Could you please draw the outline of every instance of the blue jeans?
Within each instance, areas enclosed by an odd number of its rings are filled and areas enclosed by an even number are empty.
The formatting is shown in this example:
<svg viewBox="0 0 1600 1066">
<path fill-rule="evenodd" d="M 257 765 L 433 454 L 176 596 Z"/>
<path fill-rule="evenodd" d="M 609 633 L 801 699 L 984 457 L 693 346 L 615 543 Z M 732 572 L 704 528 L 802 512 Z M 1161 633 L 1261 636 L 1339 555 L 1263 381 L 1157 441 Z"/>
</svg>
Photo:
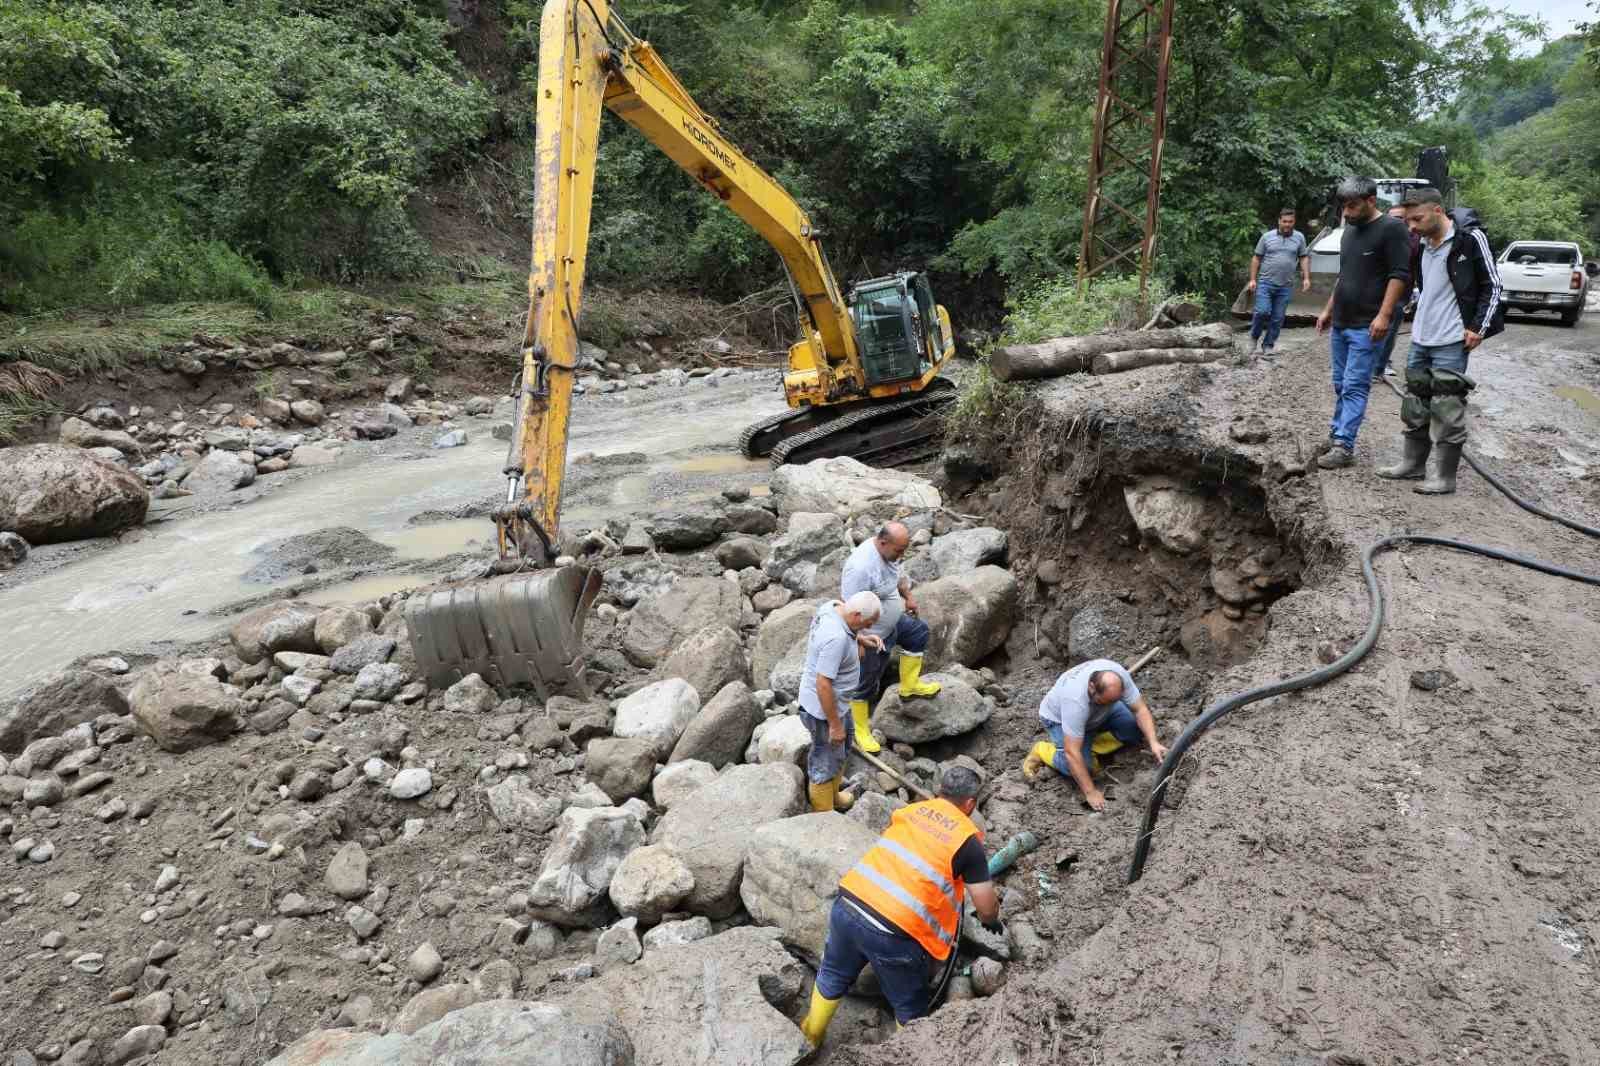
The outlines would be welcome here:
<svg viewBox="0 0 1600 1066">
<path fill-rule="evenodd" d="M 1122 699 L 1113 704 L 1109 717 L 1102 728 L 1086 734 L 1081 741 L 1081 752 L 1086 767 L 1091 765 L 1092 745 L 1095 738 L 1102 732 L 1109 732 L 1125 743 L 1143 742 L 1143 735 L 1131 709 Z M 1052 763 L 1053 767 L 1064 776 L 1071 778 L 1070 768 L 1063 754 L 1066 738 L 1060 723 L 1043 721 L 1046 730 L 1057 750 Z"/>
<path fill-rule="evenodd" d="M 885 933 L 875 928 L 849 903 L 836 896 L 830 914 L 829 929 L 822 961 L 817 971 L 816 986 L 821 995 L 830 1000 L 838 999 L 845 995 L 868 963 L 872 965 L 883 994 L 893 1009 L 897 1022 L 903 1025 L 926 1015 L 929 1009 L 931 956 L 918 942 L 903 932 Z"/>
<path fill-rule="evenodd" d="M 1292 284 L 1287 285 L 1258 281 L 1252 317 L 1250 335 L 1253 341 L 1265 335 L 1264 348 L 1273 349 L 1279 337 L 1292 291 Z"/>
<path fill-rule="evenodd" d="M 1367 406 L 1378 348 L 1367 327 L 1347 328 L 1334 327 L 1331 334 L 1331 368 L 1335 402 L 1334 412 L 1330 422 L 1330 434 L 1342 446 L 1353 449 Z"/>
<path fill-rule="evenodd" d="M 920 619 L 907 614 L 902 614 L 893 632 L 884 639 L 885 649 L 882 653 L 872 649 L 865 650 L 860 665 L 860 683 L 851 698 L 870 702 L 877 697 L 882 672 L 888 660 L 890 652 L 898 646 L 906 652 L 917 654 L 924 652 L 929 642 L 930 632 L 928 625 Z"/>
<path fill-rule="evenodd" d="M 841 775 L 848 753 L 852 746 L 854 732 L 847 710 L 843 716 L 844 727 L 844 739 L 836 745 L 828 740 L 829 725 L 825 718 L 818 718 L 802 709 L 797 713 L 810 734 L 812 744 L 807 755 L 806 773 L 808 782 L 817 785 L 824 784 Z"/>
<path fill-rule="evenodd" d="M 1406 365 L 1408 370 L 1422 369 L 1427 370 L 1439 369 L 1453 371 L 1460 374 L 1466 374 L 1469 356 L 1463 340 L 1443 345 L 1423 345 L 1412 341 Z"/>
</svg>

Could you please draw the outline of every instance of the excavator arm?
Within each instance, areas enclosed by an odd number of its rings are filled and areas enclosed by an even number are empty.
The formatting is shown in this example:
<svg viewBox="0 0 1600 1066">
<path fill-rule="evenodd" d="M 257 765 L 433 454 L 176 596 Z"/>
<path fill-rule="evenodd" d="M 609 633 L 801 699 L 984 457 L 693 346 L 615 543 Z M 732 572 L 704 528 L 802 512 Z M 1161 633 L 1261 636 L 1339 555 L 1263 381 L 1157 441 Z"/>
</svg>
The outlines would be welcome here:
<svg viewBox="0 0 1600 1066">
<path fill-rule="evenodd" d="M 920 416 L 954 396 L 949 384 L 934 378 L 954 349 L 948 313 L 934 303 L 925 275 L 905 273 L 863 282 L 851 293 L 862 324 L 859 329 L 827 263 L 812 222 L 785 190 L 726 139 L 647 43 L 637 40 L 610 11 L 606 0 L 546 0 L 540 24 L 533 221 L 528 313 L 522 342 L 515 428 L 505 466 L 506 500 L 494 513 L 500 557 L 497 579 L 446 588 L 410 599 L 405 617 L 419 667 L 437 688 L 474 673 L 500 686 L 532 686 L 542 698 L 560 691 L 587 698 L 582 639 L 584 620 L 600 588 L 600 573 L 582 565 L 546 568 L 559 554 L 559 520 L 573 391 L 601 112 L 606 107 L 638 130 L 761 235 L 783 258 L 801 309 L 802 336 L 791 348 L 783 386 L 791 411 L 750 428 L 741 443 L 748 454 L 770 454 L 775 462 L 846 452 L 868 460 L 896 461 L 923 454 L 937 431 L 930 420 L 908 432 L 898 420 Z"/>
<path fill-rule="evenodd" d="M 523 342 L 517 425 L 505 470 L 508 480 L 506 503 L 496 514 L 502 560 L 516 556 L 542 564 L 555 555 L 572 394 L 578 354 L 578 333 L 602 106 L 629 123 L 763 237 L 783 259 L 806 317 L 801 340 L 791 349 L 786 387 L 791 403 L 824 403 L 868 392 L 851 317 L 809 217 L 782 187 L 727 139 L 647 43 L 636 39 L 610 11 L 606 0 L 548 0 L 541 15 L 536 103 L 536 154 L 529 305 Z"/>
</svg>

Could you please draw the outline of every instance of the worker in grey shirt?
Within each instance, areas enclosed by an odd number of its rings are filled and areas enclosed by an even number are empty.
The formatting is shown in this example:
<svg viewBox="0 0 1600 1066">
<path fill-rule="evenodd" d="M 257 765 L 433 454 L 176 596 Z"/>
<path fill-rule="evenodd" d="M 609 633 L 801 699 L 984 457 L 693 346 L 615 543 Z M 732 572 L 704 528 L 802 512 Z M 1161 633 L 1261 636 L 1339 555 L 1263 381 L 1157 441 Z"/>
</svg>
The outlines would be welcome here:
<svg viewBox="0 0 1600 1066">
<path fill-rule="evenodd" d="M 1128 671 L 1113 660 L 1099 659 L 1081 663 L 1062 674 L 1040 704 L 1040 717 L 1051 740 L 1036 742 L 1022 765 L 1023 776 L 1032 783 L 1047 765 L 1076 782 L 1090 808 L 1104 810 L 1105 795 L 1095 787 L 1092 776 L 1096 752 L 1103 754 L 1142 739 L 1159 762 L 1167 753 L 1157 736 L 1153 715 Z"/>
<path fill-rule="evenodd" d="M 1256 295 L 1251 324 L 1252 354 L 1270 354 L 1274 351 L 1291 297 L 1297 268 L 1302 278 L 1302 292 L 1310 288 L 1309 251 L 1305 237 L 1295 229 L 1296 213 L 1291 206 L 1280 210 L 1276 229 L 1268 231 L 1259 238 L 1252 257 L 1247 289 Z"/>
<path fill-rule="evenodd" d="M 877 696 L 881 675 L 890 653 L 897 646 L 900 650 L 899 680 L 901 697 L 928 697 L 940 692 L 940 684 L 920 680 L 924 653 L 930 640 L 929 626 L 917 617 L 909 579 L 903 575 L 899 562 L 910 544 L 910 531 L 904 524 L 893 520 L 883 525 L 876 534 L 856 547 L 846 561 L 841 576 L 841 596 L 847 598 L 860 591 L 872 591 L 882 603 L 882 613 L 869 632 L 881 639 L 882 649 L 865 650 L 859 683 L 851 694 L 850 707 L 858 749 L 876 754 L 881 748 L 869 729 L 870 704 Z"/>
<path fill-rule="evenodd" d="M 850 694 L 859 683 L 860 657 L 868 648 L 882 649 L 882 640 L 866 631 L 879 617 L 882 605 L 871 591 L 861 591 L 843 602 L 833 600 L 818 607 L 811 624 L 798 698 L 802 719 L 812 739 L 807 761 L 808 792 L 813 811 L 848 810 L 854 798 L 840 789 L 849 735 L 843 722 Z"/>
</svg>

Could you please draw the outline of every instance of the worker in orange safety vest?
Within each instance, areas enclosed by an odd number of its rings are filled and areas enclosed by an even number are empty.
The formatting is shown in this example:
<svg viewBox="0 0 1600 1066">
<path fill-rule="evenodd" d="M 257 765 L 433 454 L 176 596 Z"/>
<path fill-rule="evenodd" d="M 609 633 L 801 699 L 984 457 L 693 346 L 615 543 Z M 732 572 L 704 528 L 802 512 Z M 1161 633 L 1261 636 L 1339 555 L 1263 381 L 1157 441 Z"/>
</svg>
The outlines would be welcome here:
<svg viewBox="0 0 1600 1066">
<path fill-rule="evenodd" d="M 969 893 L 980 920 L 990 931 L 1001 932 L 998 895 L 991 881 L 981 832 L 971 820 L 980 784 L 976 772 L 958 765 L 945 770 L 938 798 L 905 806 L 893 814 L 890 825 L 878 841 L 842 879 L 831 912 L 827 941 L 802 1031 L 814 1047 L 820 1045 L 840 1001 L 869 962 L 900 1026 L 928 1014 L 932 963 L 946 961 L 959 939 L 964 897 Z"/>
</svg>

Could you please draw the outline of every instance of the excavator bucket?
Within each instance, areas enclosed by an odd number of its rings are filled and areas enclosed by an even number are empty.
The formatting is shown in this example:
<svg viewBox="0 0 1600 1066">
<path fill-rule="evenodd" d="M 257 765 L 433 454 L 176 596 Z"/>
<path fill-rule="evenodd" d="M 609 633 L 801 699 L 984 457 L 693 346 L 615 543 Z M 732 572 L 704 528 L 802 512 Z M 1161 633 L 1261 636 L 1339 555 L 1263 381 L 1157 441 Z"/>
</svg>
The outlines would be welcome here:
<svg viewBox="0 0 1600 1066">
<path fill-rule="evenodd" d="M 584 678 L 582 633 L 585 620 L 602 584 L 601 572 L 581 565 L 510 575 L 411 598 L 405 618 L 419 668 L 433 688 L 444 688 L 474 672 L 499 689 L 516 686 L 531 687 L 541 700 L 560 693 L 586 699 L 590 694 Z"/>
</svg>

